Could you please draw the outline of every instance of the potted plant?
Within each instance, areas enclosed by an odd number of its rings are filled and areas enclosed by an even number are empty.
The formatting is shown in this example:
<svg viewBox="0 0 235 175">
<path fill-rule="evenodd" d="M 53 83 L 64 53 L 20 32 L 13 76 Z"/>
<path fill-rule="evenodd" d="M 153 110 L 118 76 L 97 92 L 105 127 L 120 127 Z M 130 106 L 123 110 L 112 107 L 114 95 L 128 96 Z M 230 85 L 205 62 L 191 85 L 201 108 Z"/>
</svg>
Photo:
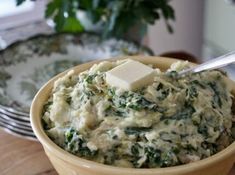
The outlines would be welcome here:
<svg viewBox="0 0 235 175">
<path fill-rule="evenodd" d="M 170 33 L 174 32 L 169 22 L 175 19 L 174 11 L 168 0 L 65 0 L 51 0 L 47 5 L 45 13 L 45 17 L 53 19 L 55 26 L 55 30 L 59 32 L 79 32 L 88 31 L 97 32 L 102 34 L 103 38 L 114 37 L 119 38 L 123 38 L 129 40 L 141 41 L 141 40 L 146 33 L 148 24 L 154 24 L 156 20 L 163 18 L 165 22 L 167 28 Z M 18 5 L 22 4 L 25 0 L 16 0 Z"/>
</svg>

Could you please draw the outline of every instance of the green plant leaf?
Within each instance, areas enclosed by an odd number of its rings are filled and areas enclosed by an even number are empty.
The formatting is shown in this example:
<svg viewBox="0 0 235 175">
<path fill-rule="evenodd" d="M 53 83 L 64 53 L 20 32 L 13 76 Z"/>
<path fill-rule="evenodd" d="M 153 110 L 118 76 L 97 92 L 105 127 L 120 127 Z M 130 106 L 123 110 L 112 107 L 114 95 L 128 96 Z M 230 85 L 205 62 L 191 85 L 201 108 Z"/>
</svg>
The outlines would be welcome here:
<svg viewBox="0 0 235 175">
<path fill-rule="evenodd" d="M 104 27 L 102 32 L 103 38 L 111 37 L 123 38 L 128 31 L 130 32 L 134 26 L 139 26 L 143 25 L 154 24 L 157 19 L 164 18 L 165 22 L 168 32 L 173 33 L 173 29 L 169 22 L 175 20 L 175 14 L 174 10 L 170 4 L 170 0 L 104 0 L 51 0 L 48 4 L 45 13 L 45 17 L 53 19 L 55 23 L 55 29 L 59 32 L 63 31 L 70 32 L 80 32 L 84 31 L 84 28 L 77 17 L 76 14 L 79 9 L 85 12 L 88 18 L 91 22 L 95 24 L 99 22 Z M 22 4 L 26 0 L 16 0 L 18 5 Z M 145 30 L 142 30 L 142 34 Z"/>
<path fill-rule="evenodd" d="M 173 20 L 175 20 L 175 14 L 174 9 L 170 6 L 168 4 L 167 8 L 169 15 L 169 17 Z"/>
<path fill-rule="evenodd" d="M 79 3 L 80 8 L 86 10 L 94 8 L 93 7 L 93 0 L 77 0 Z"/>
<path fill-rule="evenodd" d="M 98 6 L 100 2 L 100 0 L 93 0 L 92 5 L 93 9 L 96 9 Z"/>
<path fill-rule="evenodd" d="M 51 2 L 47 4 L 47 7 L 45 11 L 45 17 L 47 18 L 53 15 L 57 9 L 60 5 L 60 0 L 53 0 L 55 1 L 51 1 Z"/>
<path fill-rule="evenodd" d="M 16 0 L 16 5 L 18 6 L 24 3 L 26 0 Z"/>
<path fill-rule="evenodd" d="M 63 31 L 68 32 L 79 32 L 83 31 L 83 28 L 80 22 L 81 21 L 76 20 L 78 19 L 76 18 L 68 17 L 70 18 L 67 18 L 65 22 L 63 27 Z"/>
<path fill-rule="evenodd" d="M 169 6 L 164 6 L 162 9 L 162 11 L 164 18 L 168 20 L 169 19 L 173 19 L 174 21 L 175 17 L 174 14 L 174 10 Z"/>
<path fill-rule="evenodd" d="M 114 2 L 116 3 L 112 2 L 114 3 L 110 3 L 110 5 L 112 8 L 112 12 L 110 16 L 110 19 L 108 25 L 109 23 L 108 27 L 108 31 L 112 31 L 113 30 L 116 23 L 116 21 L 118 17 L 120 14 L 121 10 L 123 6 L 123 2 L 119 1 Z"/>
<path fill-rule="evenodd" d="M 168 32 L 172 34 L 174 31 L 171 25 L 167 23 L 166 25 Z"/>
</svg>

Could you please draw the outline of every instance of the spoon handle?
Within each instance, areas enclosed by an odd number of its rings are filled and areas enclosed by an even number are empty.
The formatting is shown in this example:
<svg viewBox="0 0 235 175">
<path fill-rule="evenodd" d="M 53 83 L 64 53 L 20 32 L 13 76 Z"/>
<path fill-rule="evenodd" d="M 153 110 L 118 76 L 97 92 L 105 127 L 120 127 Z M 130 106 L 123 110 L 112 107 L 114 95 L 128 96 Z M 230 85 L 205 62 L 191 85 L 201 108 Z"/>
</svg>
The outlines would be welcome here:
<svg viewBox="0 0 235 175">
<path fill-rule="evenodd" d="M 219 68 L 223 67 L 227 65 L 235 62 L 235 51 L 234 51 L 232 52 L 231 52 L 227 54 L 221 56 L 217 58 L 211 60 L 199 65 L 192 68 L 187 69 L 180 72 L 179 71 L 179 75 L 182 75 L 187 73 L 188 72 L 194 72 L 192 73 L 200 72 L 206 70 L 216 69 Z"/>
</svg>

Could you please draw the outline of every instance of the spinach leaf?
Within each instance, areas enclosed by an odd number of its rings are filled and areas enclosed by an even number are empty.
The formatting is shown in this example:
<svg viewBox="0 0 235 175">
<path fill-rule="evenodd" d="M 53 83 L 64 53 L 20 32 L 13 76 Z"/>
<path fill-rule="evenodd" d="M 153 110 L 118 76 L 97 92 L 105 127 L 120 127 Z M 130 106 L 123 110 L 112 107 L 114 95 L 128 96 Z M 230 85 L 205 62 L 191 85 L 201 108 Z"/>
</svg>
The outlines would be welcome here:
<svg viewBox="0 0 235 175">
<path fill-rule="evenodd" d="M 89 149 L 86 145 L 86 143 L 87 143 L 85 139 L 83 139 L 82 135 L 79 134 L 79 132 L 72 128 L 69 128 L 65 133 L 65 150 L 66 150 L 74 154 L 78 155 L 82 157 L 86 157 L 89 158 L 94 157 L 97 153 L 99 151 L 94 151 Z"/>
<path fill-rule="evenodd" d="M 222 105 L 222 101 L 220 96 L 221 94 L 218 87 L 215 82 L 212 82 L 208 83 L 208 84 L 213 91 L 214 92 L 212 104 L 213 107 L 216 108 L 216 106 L 220 107 L 221 109 Z"/>
<path fill-rule="evenodd" d="M 109 165 L 113 165 L 115 160 L 117 160 L 119 157 L 119 155 L 117 151 L 119 146 L 121 145 L 119 144 L 115 144 L 117 145 L 113 145 L 112 148 L 108 149 L 104 154 L 104 163 Z"/>
<path fill-rule="evenodd" d="M 132 145 L 131 149 L 131 153 L 135 156 L 138 157 L 139 156 L 139 152 L 141 152 L 138 150 L 143 148 L 137 143 L 133 144 L 135 145 Z"/>
<path fill-rule="evenodd" d="M 195 85 L 189 85 L 189 88 L 186 89 L 186 96 L 190 99 L 188 100 L 193 101 L 193 99 L 197 97 L 198 95 L 197 89 Z"/>
<path fill-rule="evenodd" d="M 118 117 L 126 117 L 126 112 L 121 110 L 122 109 L 116 109 L 112 106 L 110 105 L 109 107 L 105 109 L 105 115 L 106 117 L 112 115 L 110 116 L 114 115 Z"/>
<path fill-rule="evenodd" d="M 178 72 L 176 71 L 169 71 L 171 72 L 167 72 L 166 75 L 169 77 L 173 79 L 176 79 L 178 76 Z"/>
<path fill-rule="evenodd" d="M 196 80 L 192 80 L 191 82 L 190 80 L 190 84 L 201 87 L 201 88 L 205 89 L 206 87 L 206 85 L 201 81 Z"/>
<path fill-rule="evenodd" d="M 153 128 L 149 127 L 126 127 L 124 131 L 126 133 L 124 134 L 131 135 L 138 135 L 145 132 L 148 132 Z"/>
<path fill-rule="evenodd" d="M 163 100 L 167 98 L 168 94 L 169 96 L 170 89 L 166 89 L 161 91 L 161 96 L 158 97 L 159 100 Z"/>
<path fill-rule="evenodd" d="M 131 151 L 133 158 L 132 162 L 135 167 L 148 168 L 154 167 L 158 167 L 160 166 L 161 156 L 161 150 L 154 148 L 150 146 L 142 147 L 138 142 L 134 144 L 133 144 L 131 148 Z M 140 164 L 138 160 L 142 158 L 144 155 L 146 156 L 146 160 Z"/>
<path fill-rule="evenodd" d="M 159 101 L 160 100 L 163 100 L 169 95 L 170 91 L 170 89 L 169 88 L 165 88 L 164 90 L 164 85 L 161 83 L 159 83 L 158 87 L 155 89 L 159 92 L 157 93 L 162 95 L 160 96 L 158 96 Z"/>
<path fill-rule="evenodd" d="M 174 114 L 173 116 L 169 117 L 169 118 L 178 120 L 190 118 L 192 117 L 192 115 L 195 111 L 194 107 L 191 105 L 186 103 L 184 106 L 184 108 L 180 111 Z"/>
<path fill-rule="evenodd" d="M 161 112 L 161 113 L 165 111 L 166 110 L 160 107 L 154 102 L 152 102 L 148 100 L 142 95 L 138 93 L 134 92 L 124 92 L 122 95 L 118 96 L 119 95 L 114 95 L 111 100 L 112 100 L 113 104 L 118 108 L 127 108 L 132 109 L 138 111 L 143 109 L 147 109 L 156 112 Z M 112 94 L 114 94 L 113 92 Z"/>
<path fill-rule="evenodd" d="M 179 151 L 178 147 L 173 147 L 172 150 L 171 150 L 164 152 L 161 150 L 157 148 L 155 148 L 151 146 L 146 146 L 144 147 L 140 146 L 138 143 L 134 143 L 131 148 L 131 152 L 133 157 L 133 161 L 132 162 L 135 167 L 147 168 L 160 167 L 166 167 L 178 164 L 180 163 L 178 161 L 174 161 L 173 159 L 174 155 L 179 153 Z M 138 160 L 142 158 L 143 155 L 147 156 L 146 157 L 145 161 L 141 164 L 139 164 Z M 143 152 L 142 153 L 142 154 L 139 153 Z"/>
<path fill-rule="evenodd" d="M 50 100 L 45 103 L 47 104 L 44 104 L 42 112 L 43 115 L 47 110 L 48 112 L 49 107 L 53 104 L 53 101 Z"/>
<path fill-rule="evenodd" d="M 110 97 L 114 97 L 115 93 L 115 89 L 113 88 L 109 88 L 108 90 L 108 94 Z"/>
<path fill-rule="evenodd" d="M 94 79 L 97 75 L 98 74 L 94 74 L 90 75 L 86 75 L 88 76 L 84 79 L 86 83 L 87 82 L 88 84 L 92 84 L 92 83 Z"/>
<path fill-rule="evenodd" d="M 66 98 L 66 102 L 70 105 L 71 105 L 72 99 L 72 97 L 70 96 Z"/>
<path fill-rule="evenodd" d="M 172 156 L 173 158 L 173 154 L 175 154 L 171 151 L 166 151 L 168 152 L 163 152 L 161 155 L 160 167 L 166 167 L 171 166 L 177 164 L 177 162 L 174 162 Z"/>
<path fill-rule="evenodd" d="M 161 154 L 162 154 L 161 150 L 155 148 L 148 146 L 150 147 L 146 147 L 145 150 L 145 152 L 147 157 L 147 161 L 146 161 L 150 169 L 152 167 L 157 167 L 161 166 Z"/>
<path fill-rule="evenodd" d="M 209 134 L 208 133 L 208 129 L 206 125 L 204 124 L 200 124 L 198 128 L 198 132 L 204 136 L 206 138 L 207 138 Z"/>
</svg>

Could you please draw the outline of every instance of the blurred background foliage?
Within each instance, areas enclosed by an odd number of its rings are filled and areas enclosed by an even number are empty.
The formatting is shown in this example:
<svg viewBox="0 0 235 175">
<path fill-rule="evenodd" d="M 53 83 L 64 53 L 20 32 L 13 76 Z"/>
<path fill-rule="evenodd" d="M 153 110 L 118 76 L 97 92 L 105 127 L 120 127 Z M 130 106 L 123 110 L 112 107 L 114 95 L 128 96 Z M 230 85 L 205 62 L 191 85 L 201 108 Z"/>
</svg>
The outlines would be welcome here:
<svg viewBox="0 0 235 175">
<path fill-rule="evenodd" d="M 125 38 L 126 34 L 127 33 L 133 30 L 133 28 L 138 28 L 138 33 L 142 38 L 146 33 L 148 24 L 154 24 L 154 22 L 163 18 L 166 25 L 168 31 L 171 33 L 174 31 L 170 23 L 175 20 L 175 15 L 174 10 L 170 4 L 169 5 L 170 0 L 51 0 L 47 5 L 45 12 L 45 18 L 52 19 L 54 23 L 54 27 L 57 32 L 82 32 L 92 30 L 87 28 L 85 23 L 79 17 L 78 13 L 81 11 L 88 21 L 96 27 L 90 27 L 97 28 L 97 25 L 99 30 L 93 32 L 98 32 L 102 34 L 103 38 L 113 37 L 120 38 Z M 27 0 L 16 0 L 17 6 L 22 4 Z"/>
</svg>

